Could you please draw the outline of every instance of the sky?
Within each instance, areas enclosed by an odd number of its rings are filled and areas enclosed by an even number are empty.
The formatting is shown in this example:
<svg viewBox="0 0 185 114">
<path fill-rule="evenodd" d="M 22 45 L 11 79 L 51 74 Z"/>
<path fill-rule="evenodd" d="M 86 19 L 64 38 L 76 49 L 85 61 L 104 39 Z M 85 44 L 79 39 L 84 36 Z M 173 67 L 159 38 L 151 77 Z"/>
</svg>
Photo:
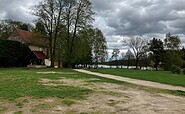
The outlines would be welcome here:
<svg viewBox="0 0 185 114">
<path fill-rule="evenodd" d="M 95 18 L 94 27 L 101 29 L 106 39 L 109 51 L 109 52 L 113 49 L 119 49 L 123 51 L 128 50 L 123 46 L 122 41 L 123 38 L 137 35 L 149 38 L 157 37 L 156 38 L 165 39 L 165 34 L 170 32 L 171 34 L 178 35 L 181 39 L 181 43 L 185 44 L 185 0 L 91 0 L 93 7 L 93 11 L 97 14 L 93 17 Z M 0 0 L 0 19 L 12 19 L 25 22 L 32 22 L 34 17 L 28 13 L 32 5 L 37 4 L 39 0 Z"/>
</svg>

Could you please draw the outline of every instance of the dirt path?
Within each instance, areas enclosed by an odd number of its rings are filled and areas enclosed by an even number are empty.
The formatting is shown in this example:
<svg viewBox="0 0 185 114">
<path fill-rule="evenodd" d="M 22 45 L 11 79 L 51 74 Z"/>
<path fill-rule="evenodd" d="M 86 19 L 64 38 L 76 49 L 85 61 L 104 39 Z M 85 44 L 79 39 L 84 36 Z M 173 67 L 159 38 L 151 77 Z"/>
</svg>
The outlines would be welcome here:
<svg viewBox="0 0 185 114">
<path fill-rule="evenodd" d="M 178 90 L 185 91 L 185 88 L 180 86 L 175 86 L 164 84 L 153 82 L 149 81 L 145 81 L 136 79 L 127 78 L 113 75 L 107 74 L 98 73 L 85 70 L 81 69 L 75 69 L 75 71 L 76 71 L 89 74 L 98 76 L 102 77 L 116 80 L 121 81 L 122 81 L 134 84 L 145 86 L 156 88 L 162 89 L 173 90 Z"/>
</svg>

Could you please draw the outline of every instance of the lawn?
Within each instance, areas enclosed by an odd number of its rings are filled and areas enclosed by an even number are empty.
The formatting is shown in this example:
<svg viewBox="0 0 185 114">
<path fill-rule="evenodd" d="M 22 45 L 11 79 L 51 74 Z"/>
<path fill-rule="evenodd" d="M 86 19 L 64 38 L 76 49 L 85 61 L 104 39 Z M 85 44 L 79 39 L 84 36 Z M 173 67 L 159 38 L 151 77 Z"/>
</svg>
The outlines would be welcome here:
<svg viewBox="0 0 185 114">
<path fill-rule="evenodd" d="M 146 101 L 150 103 L 154 101 L 158 101 L 165 100 L 168 107 L 169 103 L 169 98 L 160 96 L 161 94 L 168 95 L 178 95 L 177 97 L 183 99 L 180 101 L 184 101 L 185 92 L 179 91 L 173 91 L 157 89 L 130 84 L 125 82 L 117 81 L 77 72 L 71 69 L 60 69 L 48 68 L 42 69 L 20 68 L 0 68 L 0 114 L 3 113 L 24 114 L 29 112 L 38 114 L 43 113 L 48 113 L 46 114 L 55 113 L 64 113 L 68 114 L 85 113 L 117 113 L 121 111 L 129 113 L 130 111 L 134 111 L 136 109 L 127 109 L 127 107 L 135 106 L 135 102 L 127 103 L 133 100 L 143 100 L 143 95 L 147 99 L 151 99 L 151 101 Z M 173 96 L 170 102 L 174 103 L 173 99 L 177 96 Z M 138 110 L 145 110 L 138 107 Z M 108 69 L 113 71 L 116 69 Z M 104 72 L 109 73 L 108 70 Z M 143 105 L 142 101 L 140 105 Z M 120 105 L 122 107 L 116 107 Z M 125 109 L 122 108 L 125 107 Z"/>
<path fill-rule="evenodd" d="M 65 86 L 63 85 L 55 87 L 56 86 L 46 86 L 41 83 L 38 82 L 43 78 L 51 79 L 51 80 L 63 78 L 80 79 L 87 79 L 96 78 L 100 79 L 99 82 L 103 82 L 120 83 L 124 83 L 122 82 L 116 81 L 85 74 L 78 73 L 74 71 L 71 69 L 53 69 L 49 68 L 45 69 L 39 69 L 21 68 L 1 68 L 0 71 L 0 98 L 11 99 L 19 98 L 21 97 L 28 96 L 38 98 L 50 97 L 67 98 L 82 99 L 88 94 L 92 92 L 92 90 L 85 88 L 74 86 Z M 46 74 L 45 74 L 41 72 L 46 72 Z M 59 72 L 57 73 L 52 73 L 53 72 Z M 51 72 L 51 73 L 47 73 L 47 72 Z"/>
<path fill-rule="evenodd" d="M 167 71 L 157 71 L 143 70 L 127 69 L 91 69 L 90 71 L 103 73 L 108 74 L 118 75 L 119 76 L 131 78 L 145 80 L 150 81 L 163 83 L 166 84 L 181 86 L 185 87 L 185 75 L 181 74 L 172 74 L 171 72 Z"/>
</svg>

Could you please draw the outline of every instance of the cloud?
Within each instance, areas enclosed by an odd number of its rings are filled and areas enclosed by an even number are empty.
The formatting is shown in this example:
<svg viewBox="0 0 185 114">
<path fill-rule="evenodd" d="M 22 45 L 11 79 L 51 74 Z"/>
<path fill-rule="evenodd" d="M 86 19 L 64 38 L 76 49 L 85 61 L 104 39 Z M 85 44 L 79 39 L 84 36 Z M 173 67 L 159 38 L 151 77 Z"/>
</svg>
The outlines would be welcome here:
<svg viewBox="0 0 185 114">
<path fill-rule="evenodd" d="M 185 10 L 184 3 L 185 5 L 185 0 L 92 0 L 92 1 L 94 5 L 94 9 L 99 17 L 98 17 L 100 21 L 96 21 L 96 23 L 103 23 L 104 26 L 100 26 L 101 29 L 105 34 L 107 38 L 109 48 L 113 49 L 118 47 L 123 48 L 118 41 L 127 36 L 138 35 L 152 38 L 153 37 L 164 39 L 166 33 L 170 32 L 173 34 L 178 35 L 181 37 L 182 43 L 185 43 L 184 37 L 185 33 Z M 104 29 L 107 28 L 109 29 Z M 115 39 L 117 40 L 112 40 Z"/>
<path fill-rule="evenodd" d="M 0 3 L 0 19 L 11 19 L 19 21 L 28 22 L 32 22 L 34 18 L 33 16 L 29 14 L 29 10 L 31 6 L 38 2 L 39 1 L 33 0 L 13 0 L 9 1 L 5 0 L 1 0 Z"/>
<path fill-rule="evenodd" d="M 91 0 L 93 6 L 93 10 L 96 12 L 94 26 L 100 28 L 104 34 L 108 43 L 108 48 L 111 49 L 119 48 L 120 49 L 125 49 L 121 43 L 121 41 L 124 37 L 128 37 L 134 35 L 138 35 L 147 37 L 152 38 L 154 37 L 164 39 L 166 33 L 171 32 L 172 34 L 179 35 L 181 39 L 182 43 L 185 43 L 185 10 L 184 3 L 185 5 L 185 0 Z M 28 13 L 30 6 L 36 4 L 41 0 L 13 0 L 9 1 L 5 0 L 0 0 L 0 19 L 12 19 L 27 22 L 31 22 L 35 18 Z"/>
</svg>

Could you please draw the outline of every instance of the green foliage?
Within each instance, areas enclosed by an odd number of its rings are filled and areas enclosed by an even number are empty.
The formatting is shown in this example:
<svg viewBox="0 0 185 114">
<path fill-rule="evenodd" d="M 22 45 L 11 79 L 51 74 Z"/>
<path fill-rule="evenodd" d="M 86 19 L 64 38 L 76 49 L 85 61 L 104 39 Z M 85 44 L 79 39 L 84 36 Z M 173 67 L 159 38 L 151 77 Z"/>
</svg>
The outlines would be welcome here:
<svg viewBox="0 0 185 114">
<path fill-rule="evenodd" d="M 150 41 L 149 45 L 149 49 L 152 53 L 151 57 L 152 55 L 152 59 L 154 63 L 154 65 L 153 65 L 156 69 L 157 71 L 159 63 L 163 61 L 164 49 L 163 42 L 159 39 L 154 38 Z"/>
<path fill-rule="evenodd" d="M 91 45 L 93 56 L 93 61 L 97 64 L 99 62 L 104 62 L 107 56 L 107 47 L 106 40 L 102 32 L 102 31 L 97 28 L 96 29 L 92 29 L 91 32 L 90 37 L 91 35 L 90 39 Z"/>
<path fill-rule="evenodd" d="M 87 61 L 84 62 L 89 62 L 89 58 L 91 57 L 89 49 L 90 46 L 87 42 L 87 37 L 79 37 L 80 35 L 79 36 L 80 31 L 86 31 L 89 26 L 91 26 L 93 19 L 92 15 L 95 13 L 92 10 L 92 5 L 90 1 L 88 0 L 78 0 L 80 1 L 72 0 L 63 0 L 65 1 L 57 0 L 43 0 L 37 5 L 33 6 L 32 14 L 38 17 L 36 26 L 35 30 L 36 34 L 43 35 L 44 32 L 48 38 L 49 45 L 50 51 L 51 66 L 53 67 L 54 65 L 54 61 L 56 60 L 61 61 L 61 57 L 63 60 L 63 62 L 66 67 L 71 67 L 73 66 L 80 61 L 80 62 L 84 63 L 83 59 Z"/>
<path fill-rule="evenodd" d="M 170 70 L 170 66 L 175 65 L 179 67 L 180 67 L 184 64 L 183 55 L 183 51 L 180 50 L 179 47 L 180 49 L 180 44 L 181 42 L 179 36 L 175 36 L 170 34 L 169 32 L 167 35 L 166 33 L 166 38 L 164 40 L 164 45 L 166 49 L 164 55 L 164 57 L 163 66 L 165 70 Z"/>
<path fill-rule="evenodd" d="M 27 30 L 27 31 L 32 29 L 32 25 L 18 21 L 10 20 L 11 19 L 7 20 L 0 20 L 0 40 L 6 40 L 15 29 L 18 29 Z"/>
<path fill-rule="evenodd" d="M 147 39 L 143 37 L 138 36 L 134 36 L 132 37 L 128 38 L 130 39 L 125 39 L 123 40 L 123 44 L 130 47 L 132 50 L 134 55 L 135 61 L 135 65 L 137 70 L 139 61 L 143 56 L 144 54 L 145 56 L 148 51 L 148 44 L 147 46 L 148 42 L 148 39 Z"/>
<path fill-rule="evenodd" d="M 0 42 L 0 66 L 3 67 L 11 67 L 22 66 L 26 66 L 28 64 L 29 60 L 28 58 L 27 58 L 31 51 L 28 47 L 27 45 L 22 44 L 19 42 L 13 41 L 3 40 L 1 41 Z"/>
<path fill-rule="evenodd" d="M 181 52 L 177 50 L 166 50 L 164 54 L 163 66 L 164 70 L 169 70 L 170 71 L 171 70 L 171 66 L 174 65 L 179 66 L 177 67 L 181 67 L 184 63 L 184 60 L 183 60 Z"/>
<path fill-rule="evenodd" d="M 174 73 L 180 74 L 181 72 L 181 68 L 175 65 L 172 65 L 171 68 L 171 72 Z"/>
<path fill-rule="evenodd" d="M 172 50 L 178 50 L 180 46 L 181 41 L 180 40 L 179 36 L 175 36 L 170 34 L 171 33 L 167 33 L 166 35 L 166 39 L 165 37 L 164 42 L 166 44 L 164 44 L 167 49 Z"/>
</svg>

